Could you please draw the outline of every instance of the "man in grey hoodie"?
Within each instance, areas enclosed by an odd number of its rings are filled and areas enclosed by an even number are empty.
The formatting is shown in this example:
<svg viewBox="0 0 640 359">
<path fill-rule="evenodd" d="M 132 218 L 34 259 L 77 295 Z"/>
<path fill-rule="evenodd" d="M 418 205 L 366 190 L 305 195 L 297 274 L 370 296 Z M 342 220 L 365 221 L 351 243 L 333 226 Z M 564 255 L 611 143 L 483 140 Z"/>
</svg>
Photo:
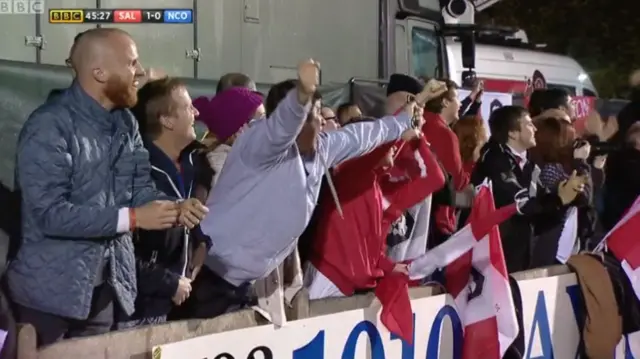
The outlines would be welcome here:
<svg viewBox="0 0 640 359">
<path fill-rule="evenodd" d="M 320 133 L 319 126 L 313 126 L 314 118 L 319 118 L 319 108 L 311 108 L 311 100 L 317 89 L 319 74 L 319 65 L 312 60 L 307 60 L 298 67 L 298 80 L 294 88 L 286 94 L 266 120 L 255 122 L 238 137 L 231 150 L 215 188 L 206 205 L 211 210 L 201 224 L 202 232 L 211 238 L 213 244 L 206 262 L 208 268 L 232 288 L 247 288 L 254 280 L 268 276 L 296 247 L 297 239 L 307 225 L 317 201 L 322 177 L 327 167 L 332 167 L 352 158 L 360 156 L 385 143 L 399 139 L 405 131 L 414 131 L 411 127 L 414 102 L 407 106 L 407 111 L 395 116 L 388 116 L 373 122 L 365 122 L 327 133 Z M 238 303 L 229 302 L 229 306 L 214 315 L 222 314 Z M 309 111 L 313 111 L 309 122 L 308 117 Z"/>
</svg>

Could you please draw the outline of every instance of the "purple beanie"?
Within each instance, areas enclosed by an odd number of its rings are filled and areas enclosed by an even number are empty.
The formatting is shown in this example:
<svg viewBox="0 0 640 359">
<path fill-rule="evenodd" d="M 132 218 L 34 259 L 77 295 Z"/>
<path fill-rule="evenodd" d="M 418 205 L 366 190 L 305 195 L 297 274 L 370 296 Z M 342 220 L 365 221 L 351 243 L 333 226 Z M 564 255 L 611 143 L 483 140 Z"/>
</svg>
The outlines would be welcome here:
<svg viewBox="0 0 640 359">
<path fill-rule="evenodd" d="M 225 141 L 251 120 L 253 115 L 258 107 L 263 103 L 263 98 L 260 93 L 241 87 L 233 87 L 215 95 L 210 101 L 205 97 L 199 97 L 193 103 L 194 107 L 198 110 L 199 114 L 197 119 L 205 124 L 210 132 L 214 134 L 218 140 Z"/>
</svg>

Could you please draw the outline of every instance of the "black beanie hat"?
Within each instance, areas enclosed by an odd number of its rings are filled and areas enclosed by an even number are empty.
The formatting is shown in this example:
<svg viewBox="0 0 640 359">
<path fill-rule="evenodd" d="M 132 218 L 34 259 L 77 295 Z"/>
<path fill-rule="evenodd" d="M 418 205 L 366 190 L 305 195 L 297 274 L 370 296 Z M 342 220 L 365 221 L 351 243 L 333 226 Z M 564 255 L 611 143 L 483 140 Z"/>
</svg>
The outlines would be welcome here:
<svg viewBox="0 0 640 359">
<path fill-rule="evenodd" d="M 407 92 L 416 95 L 422 91 L 424 86 L 421 81 L 411 76 L 406 75 L 402 74 L 392 74 L 390 77 L 389 82 L 387 86 L 387 96 L 399 91 Z"/>
</svg>

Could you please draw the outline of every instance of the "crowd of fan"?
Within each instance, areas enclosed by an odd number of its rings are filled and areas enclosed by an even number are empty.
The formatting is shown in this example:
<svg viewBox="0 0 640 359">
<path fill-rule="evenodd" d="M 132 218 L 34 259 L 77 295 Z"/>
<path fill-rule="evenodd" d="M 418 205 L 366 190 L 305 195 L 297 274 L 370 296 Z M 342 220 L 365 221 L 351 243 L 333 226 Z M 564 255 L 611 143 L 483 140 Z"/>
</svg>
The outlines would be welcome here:
<svg viewBox="0 0 640 359">
<path fill-rule="evenodd" d="M 421 81 L 403 74 L 392 75 L 387 86 L 386 114 L 382 119 L 368 118 L 355 103 L 345 103 L 334 110 L 324 106 L 317 90 L 319 64 L 310 59 L 299 64 L 298 78 L 273 85 L 266 96 L 256 91 L 254 83 L 244 74 L 229 74 L 221 78 L 215 95 L 192 100 L 184 83 L 175 78 L 151 76 L 142 87 L 144 73 L 132 38 L 119 29 L 96 29 L 85 32 L 73 46 L 69 61 L 75 76 L 70 87 L 54 94 L 27 119 L 18 139 L 15 183 L 21 194 L 22 244 L 8 266 L 5 281 L 17 321 L 35 325 L 39 345 L 48 345 L 61 339 L 100 334 L 113 330 L 188 318 L 211 318 L 236 310 L 255 306 L 275 323 L 284 321 L 280 304 L 289 303 L 301 287 L 306 287 L 312 300 L 371 291 L 389 273 L 407 274 L 407 263 L 445 241 L 465 223 L 476 185 L 491 179 L 496 207 L 522 202 L 517 214 L 499 227 L 509 273 L 555 263 L 556 238 L 553 234 L 562 224 L 569 207 L 578 208 L 580 248 L 590 248 L 613 226 L 640 191 L 637 162 L 640 157 L 640 128 L 624 118 L 589 116 L 585 134 L 578 134 L 573 126 L 569 94 L 560 90 L 534 91 L 527 108 L 507 106 L 494 110 L 487 124 L 479 115 L 483 83 L 477 82 L 467 98 L 459 102 L 456 83 L 446 80 Z M 197 140 L 193 122 L 200 121 L 209 129 L 205 137 Z M 414 149 L 425 156 L 415 162 Z"/>
</svg>

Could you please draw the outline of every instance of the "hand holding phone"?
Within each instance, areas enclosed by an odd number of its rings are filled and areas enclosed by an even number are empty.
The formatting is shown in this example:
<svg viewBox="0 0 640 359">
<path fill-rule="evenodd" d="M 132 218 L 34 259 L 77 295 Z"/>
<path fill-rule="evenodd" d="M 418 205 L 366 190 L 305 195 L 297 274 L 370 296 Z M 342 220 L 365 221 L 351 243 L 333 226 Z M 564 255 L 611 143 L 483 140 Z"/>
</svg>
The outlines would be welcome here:
<svg viewBox="0 0 640 359">
<path fill-rule="evenodd" d="M 471 93 L 471 96 L 474 101 L 476 101 L 480 99 L 483 93 L 484 89 L 484 81 L 477 78 L 474 82 Z"/>
</svg>

